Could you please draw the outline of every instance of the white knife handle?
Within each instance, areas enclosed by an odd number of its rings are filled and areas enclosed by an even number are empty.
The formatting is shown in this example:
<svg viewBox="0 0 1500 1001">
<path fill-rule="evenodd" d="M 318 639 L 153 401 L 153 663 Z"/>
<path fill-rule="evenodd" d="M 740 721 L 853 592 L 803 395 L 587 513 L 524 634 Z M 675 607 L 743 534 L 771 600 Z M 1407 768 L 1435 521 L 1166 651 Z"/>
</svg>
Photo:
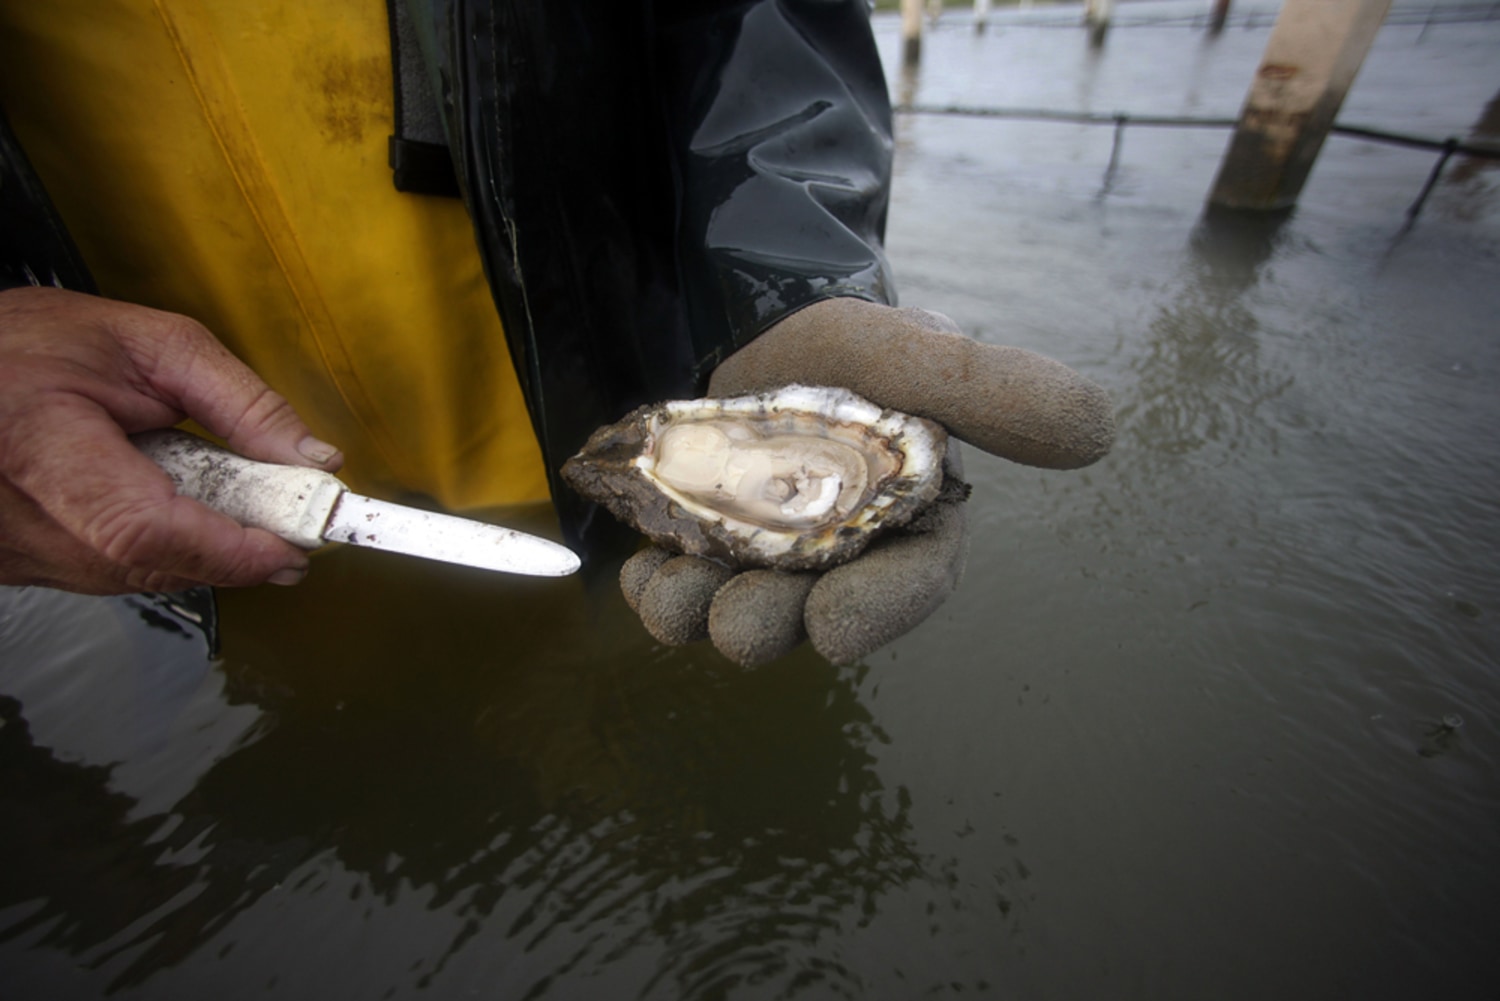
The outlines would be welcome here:
<svg viewBox="0 0 1500 1001">
<path fill-rule="evenodd" d="M 332 474 L 309 468 L 257 462 L 234 454 L 188 432 L 165 430 L 132 435 L 132 443 L 170 476 L 180 495 L 189 496 L 230 517 L 243 526 L 265 529 L 298 546 L 310 550 L 323 544 L 323 530 L 346 486 Z"/>
</svg>

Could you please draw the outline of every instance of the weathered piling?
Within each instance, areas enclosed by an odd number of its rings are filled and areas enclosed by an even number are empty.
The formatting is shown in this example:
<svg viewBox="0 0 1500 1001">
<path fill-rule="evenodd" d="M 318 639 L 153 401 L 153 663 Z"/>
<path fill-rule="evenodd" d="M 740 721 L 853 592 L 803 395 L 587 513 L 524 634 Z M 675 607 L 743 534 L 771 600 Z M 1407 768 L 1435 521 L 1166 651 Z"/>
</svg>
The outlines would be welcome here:
<svg viewBox="0 0 1500 1001">
<path fill-rule="evenodd" d="M 1087 27 L 1091 44 L 1096 46 L 1101 45 L 1108 30 L 1113 6 L 1113 0 L 1085 0 L 1084 22 Z"/>
<path fill-rule="evenodd" d="M 1221 33 L 1226 23 L 1230 7 L 1230 0 L 1213 0 L 1213 4 L 1209 28 L 1211 34 Z"/>
<path fill-rule="evenodd" d="M 1274 27 L 1209 198 L 1210 204 L 1235 209 L 1275 211 L 1294 205 L 1346 95 L 1390 7 L 1391 0 L 1286 0 Z"/>
<path fill-rule="evenodd" d="M 922 41 L 923 0 L 901 0 L 902 38 L 902 60 L 905 65 L 915 65 L 920 61 Z"/>
</svg>

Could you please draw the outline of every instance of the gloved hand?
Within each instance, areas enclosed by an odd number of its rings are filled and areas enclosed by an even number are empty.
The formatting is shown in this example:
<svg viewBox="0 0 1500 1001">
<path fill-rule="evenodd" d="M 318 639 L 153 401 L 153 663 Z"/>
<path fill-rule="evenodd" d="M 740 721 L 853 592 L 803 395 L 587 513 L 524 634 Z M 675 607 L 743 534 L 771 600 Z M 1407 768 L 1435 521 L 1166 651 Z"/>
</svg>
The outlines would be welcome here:
<svg viewBox="0 0 1500 1001">
<path fill-rule="evenodd" d="M 343 460 L 334 448 L 316 440 L 289 405 L 197 323 L 182 316 L 56 288 L 19 288 L 0 292 L 0 584 L 43 585 L 93 594 L 177 590 L 198 584 L 296 583 L 308 568 L 307 554 L 267 532 L 246 528 L 190 499 L 178 497 L 168 477 L 126 440 L 129 433 L 170 426 L 190 416 L 249 458 L 336 470 Z"/>
<path fill-rule="evenodd" d="M 793 383 L 844 387 L 884 407 L 936 420 L 957 438 L 1003 458 L 1033 466 L 1065 470 L 1087 465 L 1106 455 L 1114 439 L 1114 417 L 1104 390 L 1060 363 L 1022 349 L 981 344 L 962 335 L 947 317 L 917 309 L 894 308 L 852 298 L 822 300 L 789 316 L 718 366 L 710 382 L 711 396 L 731 396 Z M 674 645 L 710 638 L 724 655 L 749 667 L 792 651 L 805 637 L 832 663 L 855 662 L 918 625 L 948 596 L 962 575 L 966 548 L 963 500 L 967 495 L 955 443 L 951 440 L 941 496 L 911 524 L 879 538 L 860 557 L 824 573 L 788 573 L 770 570 L 735 571 L 695 556 L 678 556 L 653 545 L 632 556 L 621 571 L 621 586 L 627 601 L 657 640 Z"/>
</svg>

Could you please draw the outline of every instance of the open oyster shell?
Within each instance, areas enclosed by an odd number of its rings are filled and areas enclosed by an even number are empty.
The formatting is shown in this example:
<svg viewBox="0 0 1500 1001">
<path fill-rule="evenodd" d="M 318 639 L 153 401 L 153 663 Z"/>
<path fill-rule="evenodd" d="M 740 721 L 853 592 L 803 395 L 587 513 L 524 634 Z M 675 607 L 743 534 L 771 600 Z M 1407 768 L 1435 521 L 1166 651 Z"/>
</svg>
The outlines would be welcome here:
<svg viewBox="0 0 1500 1001">
<path fill-rule="evenodd" d="M 640 408 L 615 424 L 599 429 L 560 472 L 570 486 L 665 547 L 736 566 L 764 566 L 790 570 L 824 569 L 853 558 L 881 531 L 903 524 L 938 494 L 947 433 L 935 422 L 883 409 L 844 389 L 793 385 L 774 391 L 731 398 L 669 402 Z"/>
</svg>

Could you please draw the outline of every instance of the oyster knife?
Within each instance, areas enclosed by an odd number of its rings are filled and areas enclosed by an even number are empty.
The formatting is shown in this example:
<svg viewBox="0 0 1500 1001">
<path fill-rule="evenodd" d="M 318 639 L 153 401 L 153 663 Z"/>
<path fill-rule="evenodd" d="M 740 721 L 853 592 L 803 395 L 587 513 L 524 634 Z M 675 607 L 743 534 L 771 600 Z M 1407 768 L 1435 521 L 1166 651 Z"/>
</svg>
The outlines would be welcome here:
<svg viewBox="0 0 1500 1001">
<path fill-rule="evenodd" d="M 195 435 L 175 430 L 145 432 L 131 437 L 132 443 L 166 472 L 182 495 L 190 496 L 246 526 L 262 528 L 302 548 L 313 549 L 327 542 L 339 542 L 496 571 L 543 576 L 565 576 L 579 569 L 580 561 L 572 551 L 552 541 L 495 525 L 385 502 L 353 493 L 336 477 L 316 469 L 256 462 L 227 451 Z"/>
</svg>

